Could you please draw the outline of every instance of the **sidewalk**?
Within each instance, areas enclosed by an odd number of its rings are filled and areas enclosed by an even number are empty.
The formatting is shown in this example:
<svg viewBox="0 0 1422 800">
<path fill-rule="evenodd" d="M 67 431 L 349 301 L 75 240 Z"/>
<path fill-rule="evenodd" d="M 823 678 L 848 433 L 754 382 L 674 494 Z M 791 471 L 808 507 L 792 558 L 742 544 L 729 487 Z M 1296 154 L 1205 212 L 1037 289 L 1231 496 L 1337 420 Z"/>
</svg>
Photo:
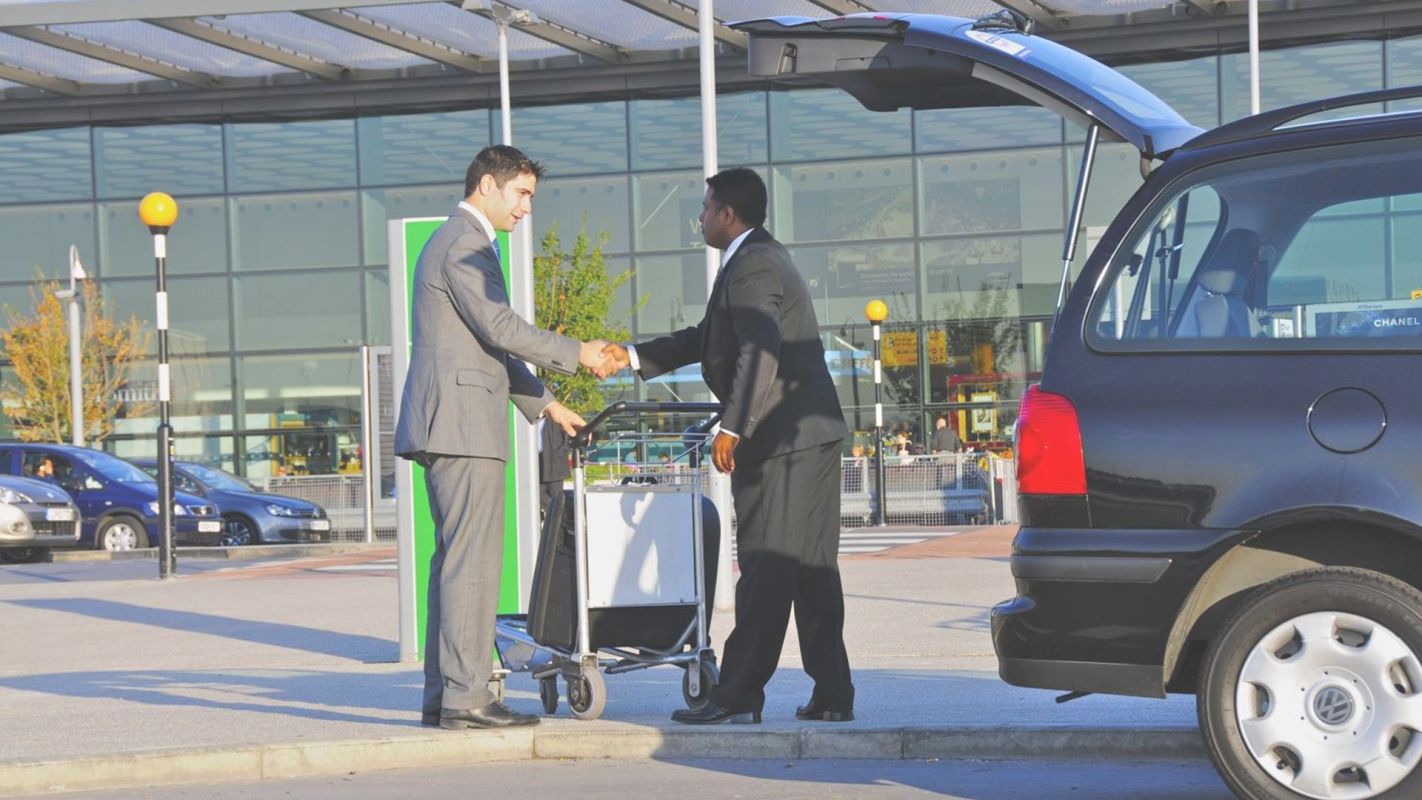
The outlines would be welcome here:
<svg viewBox="0 0 1422 800">
<path fill-rule="evenodd" d="M 988 631 L 990 606 L 1014 593 L 1006 561 L 1011 529 L 983 528 L 842 561 L 847 607 L 846 639 L 857 685 L 856 722 L 840 725 L 797 723 L 792 710 L 810 695 L 791 630 L 760 726 L 692 728 L 670 724 L 669 713 L 681 705 L 680 672 L 667 667 L 607 677 L 609 700 L 601 721 L 572 720 L 565 705 L 535 728 L 510 733 L 441 731 L 419 726 L 420 665 L 397 663 L 395 581 L 389 548 L 253 562 L 184 558 L 177 581 L 157 582 L 155 561 L 66 562 L 0 568 L 0 606 L 5 632 L 0 669 L 0 796 L 203 781 L 210 782 L 513 758 L 830 757 L 918 758 L 1011 757 L 1196 758 L 1201 754 L 1191 697 L 1154 700 L 1094 696 L 1059 706 L 1052 692 L 1018 689 L 999 682 Z M 538 709 L 537 686 L 527 674 L 514 674 L 508 683 L 508 701 L 523 711 Z M 729 629 L 730 615 L 719 615 L 712 634 L 718 645 Z"/>
</svg>

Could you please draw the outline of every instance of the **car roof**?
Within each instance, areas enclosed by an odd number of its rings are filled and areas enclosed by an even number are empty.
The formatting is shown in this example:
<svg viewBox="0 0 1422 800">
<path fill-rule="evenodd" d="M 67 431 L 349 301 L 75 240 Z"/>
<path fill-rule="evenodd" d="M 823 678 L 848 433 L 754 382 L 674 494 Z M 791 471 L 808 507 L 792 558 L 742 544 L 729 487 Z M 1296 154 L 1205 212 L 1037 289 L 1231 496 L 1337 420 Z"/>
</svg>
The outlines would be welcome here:
<svg viewBox="0 0 1422 800">
<path fill-rule="evenodd" d="M 1180 151 L 1196 151 L 1234 143 L 1267 138 L 1303 130 L 1333 130 L 1364 129 L 1388 122 L 1422 118 L 1422 110 L 1412 109 L 1308 120 L 1319 114 L 1418 98 L 1422 98 L 1422 86 L 1406 86 L 1358 93 L 1309 101 L 1253 115 L 1216 127 L 1183 144 Z"/>
</svg>

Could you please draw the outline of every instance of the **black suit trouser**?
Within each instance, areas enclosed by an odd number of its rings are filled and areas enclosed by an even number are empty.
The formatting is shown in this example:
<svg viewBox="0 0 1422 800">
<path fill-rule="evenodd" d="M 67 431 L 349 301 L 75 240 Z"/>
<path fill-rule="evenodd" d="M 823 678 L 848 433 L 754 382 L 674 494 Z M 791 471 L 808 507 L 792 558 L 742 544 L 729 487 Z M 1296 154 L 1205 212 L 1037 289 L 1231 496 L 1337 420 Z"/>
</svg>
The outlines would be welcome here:
<svg viewBox="0 0 1422 800">
<path fill-rule="evenodd" d="M 735 627 L 725 644 L 720 679 L 712 694 L 713 703 L 732 711 L 760 711 L 764 705 L 764 690 L 778 663 L 793 608 L 804 669 L 815 682 L 814 696 L 831 708 L 850 708 L 854 694 L 843 638 L 844 599 L 837 563 L 840 526 L 841 442 L 834 442 L 758 461 L 738 462 L 731 481 L 737 517 L 737 555 L 741 572 L 736 589 Z"/>
</svg>

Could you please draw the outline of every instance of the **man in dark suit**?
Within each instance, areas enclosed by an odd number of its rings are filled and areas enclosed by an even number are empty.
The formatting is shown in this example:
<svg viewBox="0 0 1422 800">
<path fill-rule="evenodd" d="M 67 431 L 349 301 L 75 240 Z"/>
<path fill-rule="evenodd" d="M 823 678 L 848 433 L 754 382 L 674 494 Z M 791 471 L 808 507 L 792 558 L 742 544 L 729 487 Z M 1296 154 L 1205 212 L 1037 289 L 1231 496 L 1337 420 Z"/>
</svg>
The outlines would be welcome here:
<svg viewBox="0 0 1422 800">
<path fill-rule="evenodd" d="M 538 328 L 518 316 L 510 306 L 497 248 L 496 231 L 511 231 L 528 212 L 543 167 L 513 147 L 495 146 L 481 150 L 467 170 L 464 202 L 432 236 L 419 256 L 412 288 L 413 345 L 396 428 L 395 453 L 423 465 L 437 545 L 430 563 L 422 723 L 452 729 L 535 724 L 537 716 L 515 713 L 496 700 L 487 685 L 492 675 L 494 630 L 503 557 L 505 464 L 509 456 L 509 401 L 531 421 L 541 418 L 573 435 L 584 420 L 554 399 L 523 361 L 571 375 L 580 363 L 605 375 L 602 341 L 585 343 Z"/>
<path fill-rule="evenodd" d="M 963 451 L 963 444 L 957 433 L 949 427 L 946 417 L 940 416 L 935 419 L 936 428 L 932 440 L 932 453 L 956 453 Z"/>
<path fill-rule="evenodd" d="M 805 670 L 816 682 L 810 702 L 795 712 L 800 719 L 852 720 L 853 687 L 843 639 L 844 601 L 837 561 L 840 518 L 840 451 L 847 429 L 829 372 L 809 291 L 785 248 L 763 229 L 768 193 L 755 171 L 737 167 L 708 178 L 701 219 L 706 244 L 722 250 L 722 264 L 703 319 L 698 325 L 633 347 L 608 346 L 619 367 L 632 366 L 645 380 L 698 361 L 707 385 L 724 404 L 721 430 L 712 442 L 712 461 L 720 471 L 730 473 L 737 518 L 737 550 L 741 573 L 736 590 L 736 625 L 726 644 L 720 678 L 704 709 L 675 711 L 673 719 L 687 724 L 759 723 L 766 685 L 775 671 L 793 607 Z"/>
</svg>

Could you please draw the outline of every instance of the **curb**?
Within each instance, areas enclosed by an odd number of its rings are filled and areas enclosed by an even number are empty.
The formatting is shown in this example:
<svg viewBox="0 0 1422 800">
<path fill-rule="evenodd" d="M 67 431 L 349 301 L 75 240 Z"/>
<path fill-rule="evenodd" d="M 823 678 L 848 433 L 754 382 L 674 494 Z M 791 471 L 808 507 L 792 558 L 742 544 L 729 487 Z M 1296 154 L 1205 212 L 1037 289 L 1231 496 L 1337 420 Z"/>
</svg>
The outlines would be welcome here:
<svg viewBox="0 0 1422 800">
<path fill-rule="evenodd" d="M 177 550 L 178 560 L 187 558 L 241 561 L 260 560 L 286 557 L 295 558 L 326 556 L 393 548 L 393 542 L 364 543 L 347 542 L 343 543 L 303 543 L 252 545 L 241 547 L 182 547 Z M 122 551 L 86 550 L 51 550 L 51 561 L 58 562 L 120 561 L 125 560 L 158 560 L 158 548 L 146 548 L 139 550 Z"/>
<path fill-rule="evenodd" d="M 373 770 L 465 765 L 484 762 L 544 759 L 758 759 L 975 760 L 1044 759 L 1197 760 L 1205 757 L 1200 735 L 1195 728 L 1175 727 L 1152 728 L 1039 726 L 1031 727 L 974 726 L 844 730 L 796 729 L 775 731 L 703 729 L 598 731 L 540 730 L 444 732 L 423 736 L 143 752 L 67 760 L 0 763 L 0 796 L 306 777 Z"/>
</svg>

